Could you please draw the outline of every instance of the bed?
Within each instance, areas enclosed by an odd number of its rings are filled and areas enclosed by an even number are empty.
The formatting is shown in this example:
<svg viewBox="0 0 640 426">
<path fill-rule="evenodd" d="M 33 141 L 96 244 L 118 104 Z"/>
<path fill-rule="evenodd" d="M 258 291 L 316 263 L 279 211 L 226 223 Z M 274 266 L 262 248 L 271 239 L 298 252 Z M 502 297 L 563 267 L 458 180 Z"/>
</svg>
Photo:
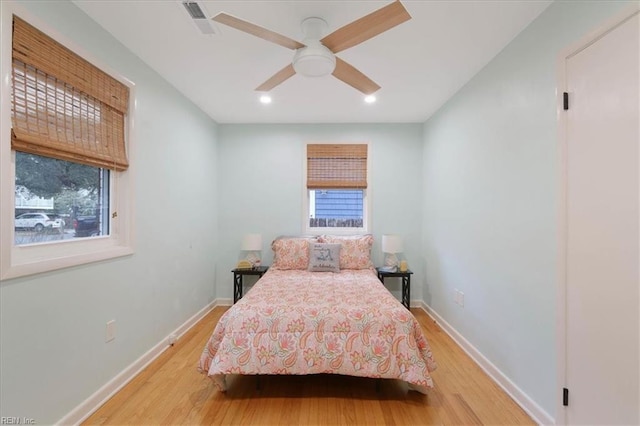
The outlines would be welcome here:
<svg viewBox="0 0 640 426">
<path fill-rule="evenodd" d="M 398 379 L 407 382 L 410 388 L 425 393 L 433 384 L 430 374 L 436 367 L 430 347 L 416 319 L 380 282 L 369 260 L 372 237 L 364 246 L 359 262 L 353 263 L 353 251 L 346 250 L 345 243 L 330 243 L 341 247 L 331 257 L 340 259 L 339 266 L 331 272 L 311 270 L 309 258 L 305 259 L 305 243 L 282 256 L 278 256 L 278 247 L 274 247 L 274 266 L 255 284 L 251 290 L 221 317 L 204 349 L 199 362 L 198 370 L 211 377 L 221 391 L 227 391 L 226 377 L 231 374 L 254 375 L 270 374 L 299 375 L 328 373 L 364 377 Z M 307 240 L 306 253 L 313 252 L 316 242 Z M 286 260 L 298 260 L 297 267 Z M 326 238 L 317 244 L 327 244 Z"/>
</svg>

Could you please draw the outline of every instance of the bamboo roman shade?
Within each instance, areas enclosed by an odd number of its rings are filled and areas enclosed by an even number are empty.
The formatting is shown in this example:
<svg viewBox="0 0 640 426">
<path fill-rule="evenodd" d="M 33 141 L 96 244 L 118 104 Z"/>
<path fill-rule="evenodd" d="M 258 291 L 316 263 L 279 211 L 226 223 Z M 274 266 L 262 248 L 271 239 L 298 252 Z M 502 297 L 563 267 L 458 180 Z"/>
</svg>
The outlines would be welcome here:
<svg viewBox="0 0 640 426">
<path fill-rule="evenodd" d="M 125 170 L 128 166 L 125 144 L 125 121 L 129 100 L 129 88 L 14 15 L 13 20 L 12 150 L 20 151 L 115 170 Z"/>
<path fill-rule="evenodd" d="M 367 144 L 307 144 L 307 189 L 367 189 Z"/>
</svg>

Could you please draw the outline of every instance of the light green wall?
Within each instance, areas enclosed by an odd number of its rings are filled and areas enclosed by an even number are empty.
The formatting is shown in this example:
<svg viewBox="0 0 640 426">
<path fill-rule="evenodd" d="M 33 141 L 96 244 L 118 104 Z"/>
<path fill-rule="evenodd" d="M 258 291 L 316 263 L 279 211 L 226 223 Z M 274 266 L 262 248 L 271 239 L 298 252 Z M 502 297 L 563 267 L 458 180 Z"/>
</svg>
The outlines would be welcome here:
<svg viewBox="0 0 640 426">
<path fill-rule="evenodd" d="M 626 5 L 621 2 L 557 1 L 548 8 L 435 115 L 424 125 L 423 210 L 423 242 L 427 267 L 426 302 L 553 418 L 556 405 L 556 328 L 558 180 L 558 157 L 556 127 L 556 60 L 560 51 L 577 40 Z M 453 303 L 454 287 L 465 293 L 465 305 L 463 309 Z"/>
<path fill-rule="evenodd" d="M 127 257 L 6 281 L 0 282 L 0 416 L 16 416 L 32 418 L 39 424 L 55 423 L 215 298 L 214 259 L 217 253 L 218 213 L 216 124 L 70 2 L 41 1 L 21 3 L 31 16 L 46 24 L 47 28 L 75 42 L 77 46 L 136 83 L 135 139 L 130 144 L 134 185 L 135 231 L 135 254 Z M 106 321 L 116 319 L 116 339 L 110 343 L 104 343 Z"/>
<path fill-rule="evenodd" d="M 223 298 L 232 298 L 232 270 L 240 255 L 240 246 L 243 235 L 247 233 L 261 233 L 263 237 L 263 263 L 270 264 L 272 260 L 271 241 L 279 235 L 301 235 L 303 231 L 302 214 L 302 198 L 304 185 L 303 168 L 307 143 L 330 142 L 369 142 L 371 162 L 368 193 L 372 203 L 371 231 L 376 241 L 373 250 L 374 261 L 381 264 L 380 239 L 383 233 L 397 233 L 403 237 L 405 254 L 410 267 L 416 271 L 412 279 L 412 298 L 420 299 L 422 294 L 423 270 L 420 254 L 420 239 L 422 222 L 421 204 L 417 195 L 422 192 L 421 174 L 422 166 L 422 124 L 357 124 L 241 125 L 221 124 L 219 128 L 219 160 L 218 169 L 220 217 L 220 247 L 224 247 L 218 258 L 217 295 Z M 400 284 L 389 279 L 389 289 L 399 297 Z"/>
</svg>

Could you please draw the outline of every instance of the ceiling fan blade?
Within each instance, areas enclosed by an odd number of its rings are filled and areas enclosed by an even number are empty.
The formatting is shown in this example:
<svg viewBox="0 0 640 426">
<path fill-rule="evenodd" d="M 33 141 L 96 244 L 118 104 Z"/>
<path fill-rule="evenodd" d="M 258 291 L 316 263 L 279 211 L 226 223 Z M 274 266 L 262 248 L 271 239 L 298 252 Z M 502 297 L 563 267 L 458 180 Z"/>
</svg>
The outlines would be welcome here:
<svg viewBox="0 0 640 426">
<path fill-rule="evenodd" d="M 270 78 L 255 89 L 255 91 L 269 91 L 286 80 L 296 74 L 292 64 L 286 65 L 286 67 L 279 71 Z"/>
<path fill-rule="evenodd" d="M 293 50 L 305 47 L 305 45 L 297 41 L 257 25 L 222 12 L 210 19 L 244 32 Z"/>
<path fill-rule="evenodd" d="M 366 76 L 354 67 L 341 59 L 336 57 L 336 67 L 332 74 L 334 76 L 349 85 L 367 95 L 373 94 L 375 92 L 380 89 L 380 86 Z"/>
<path fill-rule="evenodd" d="M 361 43 L 382 33 L 412 18 L 399 0 L 394 2 L 336 30 L 322 39 L 321 42 L 334 53 L 337 53 Z"/>
</svg>

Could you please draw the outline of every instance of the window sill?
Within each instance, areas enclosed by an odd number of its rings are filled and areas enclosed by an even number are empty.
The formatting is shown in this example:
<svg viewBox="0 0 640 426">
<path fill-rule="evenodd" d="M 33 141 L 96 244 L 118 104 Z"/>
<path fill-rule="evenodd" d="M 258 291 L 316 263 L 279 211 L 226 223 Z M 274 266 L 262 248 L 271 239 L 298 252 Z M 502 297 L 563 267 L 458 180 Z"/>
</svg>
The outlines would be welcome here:
<svg viewBox="0 0 640 426">
<path fill-rule="evenodd" d="M 121 257 L 130 255 L 134 253 L 132 247 L 115 246 L 91 251 L 83 251 L 82 253 L 64 254 L 56 258 L 38 259 L 33 257 L 34 252 L 32 247 L 22 247 L 14 248 L 14 254 L 23 259 L 17 259 L 6 267 L 3 262 L 2 274 L 0 276 L 0 280 L 4 280 L 36 274 L 85 264 L 89 263 Z M 80 244 L 85 247 L 93 244 Z M 24 253 L 20 253 L 23 249 L 27 251 Z M 28 254 L 24 256 L 19 256 L 21 254 Z"/>
<path fill-rule="evenodd" d="M 306 228 L 304 231 L 305 235 L 324 235 L 322 234 L 331 235 L 365 235 L 370 233 L 364 228 L 354 228 L 336 227 L 334 228 L 328 227 L 326 228 Z"/>
</svg>

